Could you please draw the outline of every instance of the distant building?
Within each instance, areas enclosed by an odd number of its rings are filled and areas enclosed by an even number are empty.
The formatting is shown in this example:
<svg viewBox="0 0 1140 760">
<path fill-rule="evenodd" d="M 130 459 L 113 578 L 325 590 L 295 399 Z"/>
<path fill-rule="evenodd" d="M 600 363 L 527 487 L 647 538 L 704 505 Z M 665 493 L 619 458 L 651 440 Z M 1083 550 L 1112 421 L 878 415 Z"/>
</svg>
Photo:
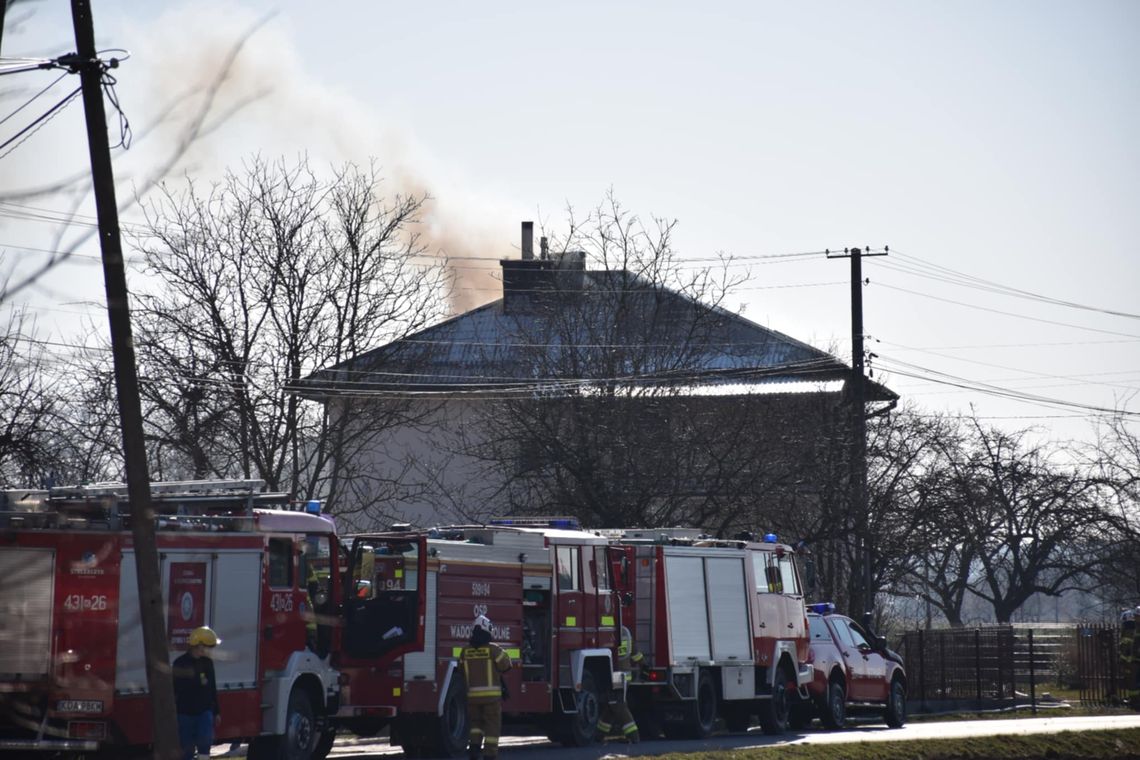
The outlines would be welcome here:
<svg viewBox="0 0 1140 760">
<path fill-rule="evenodd" d="M 738 490 L 733 480 L 705 480 L 702 467 L 667 463 L 679 447 L 690 450 L 742 423 L 745 410 L 763 409 L 774 430 L 757 423 L 748 435 L 803 439 L 793 433 L 803 408 L 825 406 L 830 416 L 844 418 L 843 393 L 851 368 L 826 352 L 623 270 L 588 271 L 582 252 L 550 253 L 543 238 L 540 253 L 534 256 L 529 223 L 523 223 L 522 259 L 502 259 L 503 297 L 424 330 L 316 372 L 304 380 L 302 395 L 328 403 L 331 415 L 353 414 L 372 405 L 410 404 L 408 422 L 343 462 L 344 475 L 401 484 L 399 497 L 370 511 L 372 521 L 397 520 L 424 526 L 533 508 L 575 510 L 591 498 L 581 473 L 573 473 L 572 451 L 556 464 L 551 442 L 592 456 L 600 489 L 613 489 L 616 481 L 650 480 L 664 485 L 655 503 L 622 507 L 680 519 L 664 502 L 681 498 L 696 504 L 709 500 L 709 489 Z M 742 455 L 731 478 L 754 466 L 739 447 L 726 439 L 708 449 L 719 461 Z M 624 492 L 611 490 L 599 499 L 593 514 L 621 507 Z M 548 485 L 535 491 L 543 476 L 554 480 L 572 475 L 580 482 L 555 494 Z M 882 386 L 870 382 L 869 401 L 893 401 L 897 396 Z M 367 487 L 352 495 L 342 493 L 338 515 L 351 510 L 353 499 L 367 498 Z M 357 516 L 356 528 L 375 528 Z M 719 493 L 716 498 L 728 505 L 731 494 Z"/>
</svg>

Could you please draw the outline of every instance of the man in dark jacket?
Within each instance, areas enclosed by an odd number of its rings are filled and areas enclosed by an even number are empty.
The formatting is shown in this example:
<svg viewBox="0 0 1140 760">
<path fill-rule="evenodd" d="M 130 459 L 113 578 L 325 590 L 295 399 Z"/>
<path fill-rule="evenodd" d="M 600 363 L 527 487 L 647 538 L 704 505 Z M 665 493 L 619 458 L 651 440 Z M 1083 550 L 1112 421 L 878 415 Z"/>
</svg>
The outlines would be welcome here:
<svg viewBox="0 0 1140 760">
<path fill-rule="evenodd" d="M 214 668 L 209 652 L 222 641 L 211 628 L 203 626 L 193 630 L 188 637 L 189 650 L 174 660 L 172 669 L 180 742 L 183 752 L 183 760 L 194 760 L 196 755 L 209 757 L 210 749 L 213 743 L 215 722 L 220 717 Z"/>
<path fill-rule="evenodd" d="M 480 614 L 474 621 L 468 646 L 461 651 L 460 660 L 467 687 L 467 713 L 469 725 L 469 760 L 477 760 L 481 757 L 492 760 L 497 757 L 501 729 L 502 711 L 501 701 L 505 687 L 500 677 L 512 667 L 510 656 L 501 648 L 492 642 L 492 624 L 486 616 Z"/>
</svg>

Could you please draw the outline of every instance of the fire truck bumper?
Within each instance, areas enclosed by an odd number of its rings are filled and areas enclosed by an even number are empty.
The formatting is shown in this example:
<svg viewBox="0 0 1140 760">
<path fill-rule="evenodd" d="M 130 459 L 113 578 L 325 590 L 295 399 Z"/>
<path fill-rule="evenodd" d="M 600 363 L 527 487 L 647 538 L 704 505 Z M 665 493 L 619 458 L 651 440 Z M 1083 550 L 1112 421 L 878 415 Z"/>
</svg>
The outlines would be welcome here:
<svg viewBox="0 0 1140 760">
<path fill-rule="evenodd" d="M 53 752 L 68 751 L 94 751 L 98 749 L 98 742 L 93 740 L 0 740 L 0 751 L 8 751 L 12 750 Z"/>
</svg>

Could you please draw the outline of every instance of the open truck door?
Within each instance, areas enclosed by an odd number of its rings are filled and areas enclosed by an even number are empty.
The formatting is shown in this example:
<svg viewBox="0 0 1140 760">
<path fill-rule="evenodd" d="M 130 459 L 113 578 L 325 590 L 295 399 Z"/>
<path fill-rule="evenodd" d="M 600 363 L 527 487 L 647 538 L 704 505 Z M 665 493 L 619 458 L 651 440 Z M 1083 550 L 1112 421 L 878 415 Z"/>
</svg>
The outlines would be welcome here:
<svg viewBox="0 0 1140 760">
<path fill-rule="evenodd" d="M 355 536 L 352 541 L 346 578 L 344 610 L 344 652 L 350 660 L 391 659 L 408 652 L 421 650 L 424 645 L 426 594 L 426 536 L 402 533 L 386 533 Z"/>
</svg>

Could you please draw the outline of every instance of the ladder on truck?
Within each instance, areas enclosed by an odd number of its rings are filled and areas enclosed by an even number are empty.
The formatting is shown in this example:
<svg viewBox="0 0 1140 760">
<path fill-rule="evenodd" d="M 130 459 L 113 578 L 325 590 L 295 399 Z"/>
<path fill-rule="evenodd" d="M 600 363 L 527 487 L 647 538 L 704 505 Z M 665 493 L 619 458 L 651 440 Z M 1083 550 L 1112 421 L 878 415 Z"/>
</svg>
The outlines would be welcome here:
<svg viewBox="0 0 1140 760">
<path fill-rule="evenodd" d="M 150 484 L 151 506 L 156 515 L 156 528 L 160 530 L 187 530 L 230 531 L 251 529 L 254 508 L 290 509 L 293 505 L 287 494 L 263 492 L 264 481 L 259 479 L 236 480 L 198 480 L 155 482 Z M 0 503 L 0 526 L 16 528 L 38 528 L 106 530 L 123 530 L 130 526 L 131 511 L 127 484 L 119 482 L 102 482 L 90 484 L 54 487 L 19 500 L 7 499 Z"/>
</svg>

